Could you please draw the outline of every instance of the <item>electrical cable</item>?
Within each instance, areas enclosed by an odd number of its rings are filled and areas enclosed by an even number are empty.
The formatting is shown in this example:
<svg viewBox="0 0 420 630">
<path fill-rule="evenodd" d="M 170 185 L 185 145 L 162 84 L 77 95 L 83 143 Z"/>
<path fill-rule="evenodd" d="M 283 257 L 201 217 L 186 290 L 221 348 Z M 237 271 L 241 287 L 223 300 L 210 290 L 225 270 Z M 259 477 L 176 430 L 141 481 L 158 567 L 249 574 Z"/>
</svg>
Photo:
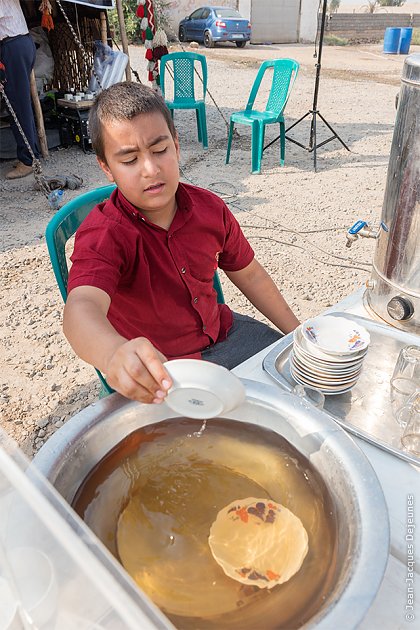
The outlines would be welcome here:
<svg viewBox="0 0 420 630">
<path fill-rule="evenodd" d="M 316 261 L 330 266 L 346 268 L 352 269 L 356 269 L 364 272 L 368 271 L 367 269 L 353 265 L 345 265 L 341 263 L 333 263 L 319 259 L 312 255 L 312 259 Z M 287 245 L 306 251 L 304 247 L 296 244 L 278 240 L 271 237 L 259 236 L 247 236 L 248 240 L 253 238 L 258 239 L 269 240 L 280 244 Z M 332 253 L 328 255 L 333 255 Z"/>
<path fill-rule="evenodd" d="M 243 212 L 249 213 L 252 212 L 252 217 L 257 217 L 265 221 L 269 221 L 273 224 L 271 227 L 281 231 L 298 235 L 306 242 L 323 253 L 340 260 L 349 261 L 349 258 L 340 256 L 327 251 L 321 248 L 304 237 L 303 234 L 320 233 L 330 231 L 337 231 L 346 230 L 347 226 L 343 227 L 316 229 L 318 230 L 296 230 L 286 227 L 280 223 L 270 218 L 264 217 L 255 213 L 255 212 L 243 209 L 238 204 L 234 204 L 225 197 L 223 197 L 223 193 L 213 187 L 217 184 L 226 184 L 234 188 L 234 185 L 227 182 L 216 182 L 209 184 L 208 188 L 214 192 L 217 192 L 225 201 L 229 205 L 233 205 L 238 208 Z M 247 224 L 242 224 L 242 227 L 250 228 L 249 227 L 260 229 L 270 229 L 271 226 L 251 226 Z M 363 261 L 354 260 L 355 264 L 364 265 L 370 267 L 372 263 L 367 263 Z M 238 196 L 231 193 L 228 197 Z M 295 244 L 290 244 L 291 246 Z"/>
</svg>

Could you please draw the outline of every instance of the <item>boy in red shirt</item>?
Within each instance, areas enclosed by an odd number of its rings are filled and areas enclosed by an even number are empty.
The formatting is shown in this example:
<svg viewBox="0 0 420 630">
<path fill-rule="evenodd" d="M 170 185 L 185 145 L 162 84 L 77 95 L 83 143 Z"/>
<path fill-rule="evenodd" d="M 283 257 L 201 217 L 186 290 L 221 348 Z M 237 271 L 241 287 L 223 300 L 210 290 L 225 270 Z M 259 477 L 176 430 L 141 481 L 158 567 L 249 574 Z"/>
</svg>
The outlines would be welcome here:
<svg viewBox="0 0 420 630">
<path fill-rule="evenodd" d="M 299 323 L 272 280 L 256 259 L 235 218 L 221 199 L 208 191 L 179 182 L 179 143 L 171 116 L 161 96 L 141 84 L 119 83 L 100 93 L 90 113 L 90 134 L 99 164 L 109 180 L 117 185 L 110 199 L 94 208 L 77 231 L 68 286 L 68 297 L 64 313 L 64 331 L 76 354 L 105 374 L 109 385 L 127 397 L 144 402 L 161 403 L 172 383 L 162 363 L 167 359 L 183 357 L 201 358 L 224 365 L 230 369 L 281 337 L 281 333 L 251 318 L 234 313 L 225 305 L 218 304 L 213 285 L 214 272 L 219 266 L 256 308 L 284 333 L 292 331 Z"/>
</svg>

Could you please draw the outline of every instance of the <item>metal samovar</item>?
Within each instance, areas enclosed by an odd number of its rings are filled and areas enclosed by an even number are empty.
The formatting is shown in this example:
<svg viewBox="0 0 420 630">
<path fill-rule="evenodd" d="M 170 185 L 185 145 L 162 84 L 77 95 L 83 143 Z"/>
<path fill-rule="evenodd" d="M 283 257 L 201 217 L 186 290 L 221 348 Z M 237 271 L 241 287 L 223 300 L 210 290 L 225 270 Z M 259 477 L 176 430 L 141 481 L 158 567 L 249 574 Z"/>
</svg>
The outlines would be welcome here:
<svg viewBox="0 0 420 630">
<path fill-rule="evenodd" d="M 371 278 L 369 282 L 365 297 L 370 308 L 389 324 L 411 332 L 420 333 L 420 54 L 412 54 L 406 58 L 403 69 L 401 89 L 387 175 L 387 180 L 381 218 L 381 228 L 378 237 Z"/>
</svg>

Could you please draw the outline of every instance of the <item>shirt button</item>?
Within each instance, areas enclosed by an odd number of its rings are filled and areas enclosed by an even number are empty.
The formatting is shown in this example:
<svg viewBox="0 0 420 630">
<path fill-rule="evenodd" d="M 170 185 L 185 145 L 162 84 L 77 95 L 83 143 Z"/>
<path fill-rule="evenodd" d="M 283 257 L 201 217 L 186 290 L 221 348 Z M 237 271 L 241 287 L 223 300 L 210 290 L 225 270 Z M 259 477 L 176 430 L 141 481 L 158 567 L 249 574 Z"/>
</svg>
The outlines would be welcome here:
<svg viewBox="0 0 420 630">
<path fill-rule="evenodd" d="M 198 302 L 198 298 L 196 297 L 194 297 L 193 302 L 196 303 Z"/>
<path fill-rule="evenodd" d="M 186 273 L 186 268 L 184 267 L 181 268 L 181 273 L 184 274 Z"/>
<path fill-rule="evenodd" d="M 207 331 L 206 330 L 206 325 L 204 325 L 203 328 L 203 332 Z"/>
</svg>

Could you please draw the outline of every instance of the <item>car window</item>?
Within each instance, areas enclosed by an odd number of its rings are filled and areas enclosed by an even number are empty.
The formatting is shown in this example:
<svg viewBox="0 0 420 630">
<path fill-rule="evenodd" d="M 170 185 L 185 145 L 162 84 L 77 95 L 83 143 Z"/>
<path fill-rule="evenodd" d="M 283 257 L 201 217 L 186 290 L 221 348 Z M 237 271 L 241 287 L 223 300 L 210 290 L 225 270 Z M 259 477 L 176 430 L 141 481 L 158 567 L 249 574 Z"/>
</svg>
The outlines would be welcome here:
<svg viewBox="0 0 420 630">
<path fill-rule="evenodd" d="M 204 9 L 202 14 L 201 19 L 207 19 L 210 14 L 210 10 L 208 9 Z"/>
<path fill-rule="evenodd" d="M 203 8 L 199 8 L 190 15 L 190 19 L 200 19 L 201 17 L 202 11 L 203 13 Z"/>
<path fill-rule="evenodd" d="M 219 9 L 215 9 L 215 11 L 216 17 L 221 18 L 240 18 L 242 17 L 240 13 L 237 10 L 229 8 L 217 8 Z"/>
</svg>

